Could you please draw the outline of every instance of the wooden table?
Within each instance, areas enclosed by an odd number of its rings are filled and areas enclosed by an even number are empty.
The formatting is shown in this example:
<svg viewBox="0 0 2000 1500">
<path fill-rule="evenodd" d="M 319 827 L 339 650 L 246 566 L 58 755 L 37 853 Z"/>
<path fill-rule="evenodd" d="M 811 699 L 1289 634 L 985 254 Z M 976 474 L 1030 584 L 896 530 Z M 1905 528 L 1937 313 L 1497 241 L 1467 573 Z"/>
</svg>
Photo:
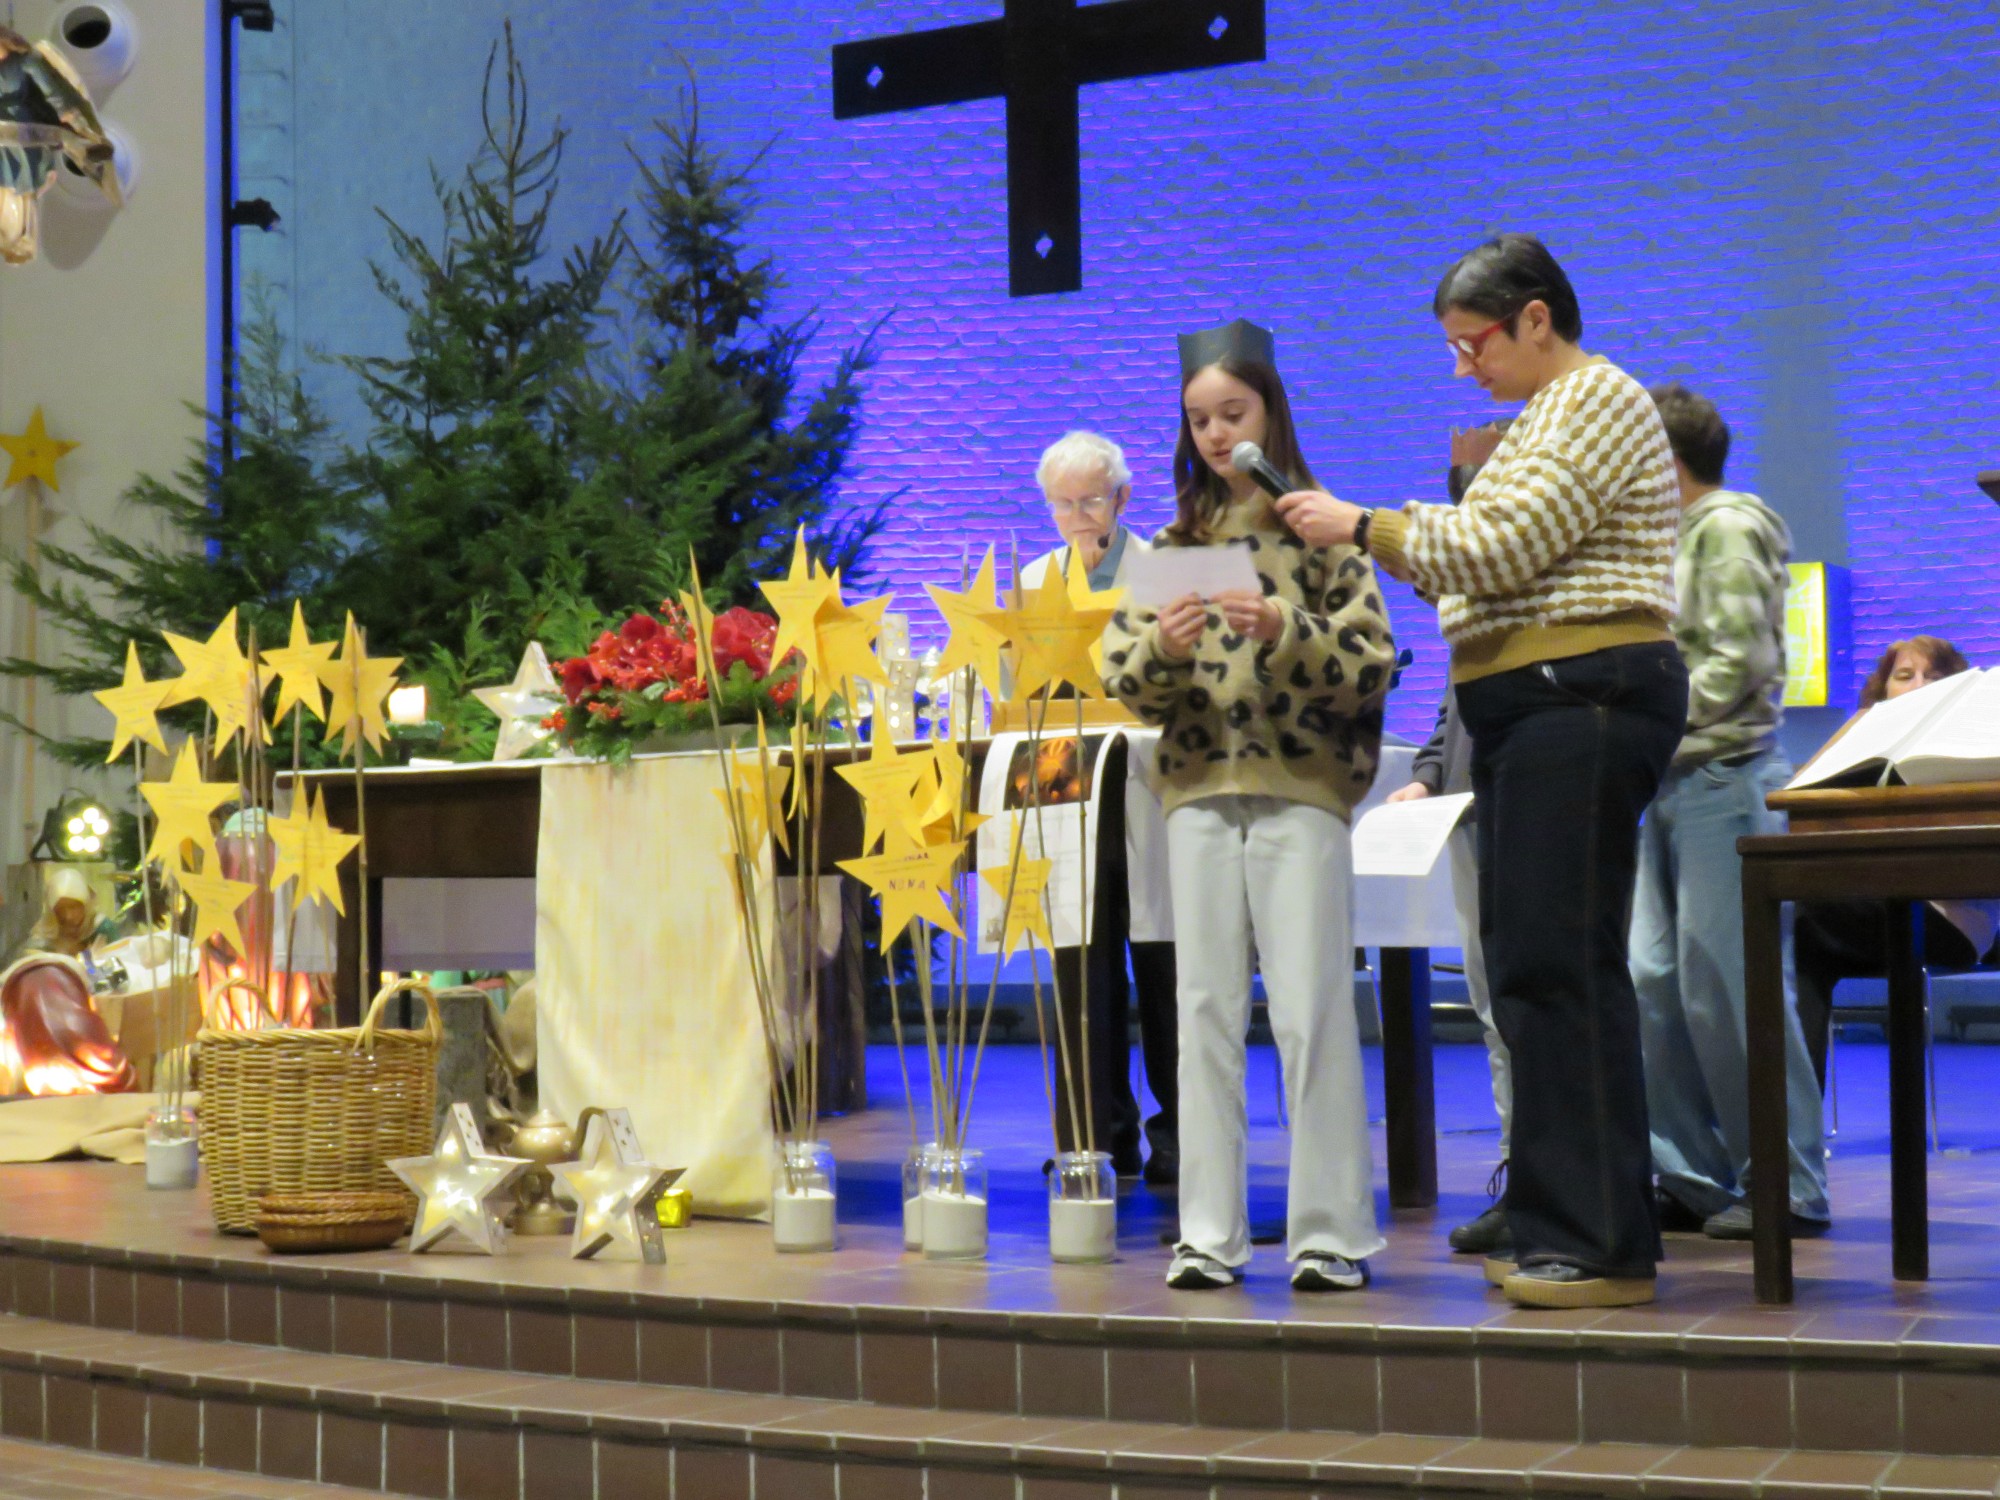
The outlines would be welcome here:
<svg viewBox="0 0 2000 1500">
<path fill-rule="evenodd" d="M 1754 1246 L 1755 1293 L 1759 1302 L 1790 1302 L 1793 1294 L 1789 1199 L 1785 1026 L 1781 908 L 1785 901 L 1880 900 L 1889 908 L 1888 1021 L 1891 1158 L 1892 1271 L 1897 1280 L 1928 1278 L 1928 1232 L 1921 901 L 2000 897 L 2000 782 L 1954 786 L 1802 790 L 1772 794 L 1769 806 L 1791 817 L 1791 832 L 1741 838 Z"/>
<path fill-rule="evenodd" d="M 535 876 L 542 761 L 519 761 L 438 768 L 371 768 L 366 775 L 369 951 L 379 958 L 382 953 L 382 880 L 392 878 L 476 879 Z M 1417 947 L 1381 947 L 1381 995 L 1388 1173 L 1392 1208 L 1429 1208 L 1437 1203 L 1436 1135 L 1428 949 Z M 344 861 L 340 875 L 346 913 L 337 923 L 336 1025 L 358 1025 L 362 1003 L 355 961 L 361 935 L 359 861 Z M 844 779 L 830 775 L 825 779 L 822 867 L 858 855 L 863 824 L 858 801 Z M 321 789 L 330 821 L 339 828 L 355 828 L 355 778 L 352 770 L 303 772 L 301 782 Z M 969 771 L 976 781 L 986 745 L 975 741 Z M 853 754 L 844 747 L 829 747 L 829 764 Z M 1357 945 L 1376 946 L 1365 931 L 1356 931 Z M 791 873 L 790 862 L 781 860 L 779 873 Z"/>
</svg>

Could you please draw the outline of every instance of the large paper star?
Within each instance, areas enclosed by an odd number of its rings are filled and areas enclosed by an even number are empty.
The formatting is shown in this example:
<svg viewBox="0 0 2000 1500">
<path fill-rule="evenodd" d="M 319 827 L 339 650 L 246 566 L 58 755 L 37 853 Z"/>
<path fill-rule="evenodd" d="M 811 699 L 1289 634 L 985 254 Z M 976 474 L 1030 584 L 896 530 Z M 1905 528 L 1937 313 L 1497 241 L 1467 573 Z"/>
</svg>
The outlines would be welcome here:
<svg viewBox="0 0 2000 1500">
<path fill-rule="evenodd" d="M 742 752 L 731 757 L 728 772 L 731 786 L 712 789 L 728 814 L 731 788 L 745 824 L 746 853 L 759 848 L 767 837 L 775 836 L 783 850 L 790 855 L 789 832 L 783 809 L 784 796 L 793 776 L 792 768 L 773 763 L 765 726 L 760 713 L 757 722 L 757 750 L 754 758 Z"/>
<path fill-rule="evenodd" d="M 774 666 L 782 662 L 791 650 L 796 649 L 803 655 L 806 673 L 815 675 L 821 668 L 818 622 L 822 607 L 838 603 L 838 581 L 815 568 L 807 549 L 803 527 L 796 535 L 793 559 L 787 576 L 783 580 L 765 581 L 759 586 L 777 614 L 778 626 L 769 658 Z"/>
<path fill-rule="evenodd" d="M 1045 894 L 1053 868 L 1053 860 L 1018 858 L 1012 868 L 1002 867 L 982 871 L 982 877 L 1006 902 L 999 941 L 1002 957 L 1010 956 L 1023 937 L 1038 938 L 1046 950 L 1053 951 L 1054 946 Z"/>
<path fill-rule="evenodd" d="M 881 945 L 884 951 L 914 918 L 924 918 L 961 940 L 964 934 L 947 906 L 945 894 L 952 882 L 966 841 L 958 840 L 905 852 L 839 861 L 840 868 L 861 880 L 881 898 Z"/>
<path fill-rule="evenodd" d="M 660 1192 L 682 1176 L 685 1168 L 662 1168 L 644 1159 L 627 1109 L 598 1113 L 589 1121 L 577 1161 L 552 1165 L 551 1171 L 577 1206 L 571 1252 L 574 1258 L 589 1258 L 615 1245 L 615 1258 L 641 1260 L 650 1264 L 664 1264 L 665 1256 L 656 1204 Z"/>
<path fill-rule="evenodd" d="M 347 619 L 339 657 L 330 664 L 325 683 L 330 693 L 326 711 L 327 743 L 340 735 L 343 755 L 353 752 L 358 738 L 379 751 L 387 731 L 386 698 L 396 685 L 396 673 L 403 659 L 399 657 L 368 658 L 362 635 L 350 612 Z"/>
<path fill-rule="evenodd" d="M 821 611 L 817 631 L 822 669 L 827 696 L 836 684 L 887 683 L 888 677 L 872 647 L 880 632 L 883 615 L 892 599 L 887 596 L 847 606 L 839 600 L 837 578 L 833 603 Z"/>
<path fill-rule="evenodd" d="M 262 652 L 262 663 L 280 685 L 271 718 L 280 722 L 294 705 L 301 706 L 315 718 L 324 718 L 323 685 L 333 669 L 332 664 L 339 647 L 337 642 L 313 643 L 310 638 L 299 601 L 295 601 L 288 645 Z"/>
<path fill-rule="evenodd" d="M 1120 586 L 1100 591 L 1094 590 L 1089 582 L 1089 569 L 1084 566 L 1076 549 L 1070 548 L 1065 583 L 1071 602 L 1081 612 L 1105 611 L 1112 614 L 1122 605 L 1127 591 Z M 1090 660 L 1100 682 L 1103 675 L 1102 630 L 1091 642 L 1089 653 Z"/>
<path fill-rule="evenodd" d="M 285 816 L 268 818 L 266 827 L 277 851 L 269 882 L 274 891 L 288 879 L 297 878 L 291 897 L 294 909 L 324 896 L 340 914 L 345 912 L 338 876 L 339 865 L 361 844 L 360 836 L 331 827 L 324 810 L 323 797 L 307 789 L 306 794 L 295 792 L 291 808 Z"/>
<path fill-rule="evenodd" d="M 184 676 L 171 682 L 163 706 L 168 707 L 195 700 L 203 701 L 214 715 L 213 744 L 218 750 L 237 734 L 250 726 L 252 673 L 250 663 L 239 644 L 237 612 L 233 607 L 204 643 L 169 632 L 162 632 L 166 641 L 184 667 Z M 258 732 L 265 730 L 258 712 Z"/>
<path fill-rule="evenodd" d="M 1079 609 L 1071 599 L 1066 583 L 1056 569 L 1048 568 L 1037 588 L 1027 593 L 1018 606 L 1004 611 L 1008 637 L 1020 654 L 1009 700 L 1024 703 L 1047 684 L 1066 683 L 1084 696 L 1105 696 L 1101 673 L 1092 665 L 1091 650 L 1115 611 L 1108 608 Z"/>
<path fill-rule="evenodd" d="M 166 681 L 149 682 L 144 678 L 134 642 L 129 642 L 123 680 L 118 687 L 95 692 L 93 696 L 113 715 L 115 722 L 113 740 L 106 762 L 114 761 L 134 739 L 153 746 L 165 754 L 166 746 L 156 715 L 172 685 Z"/>
<path fill-rule="evenodd" d="M 42 407 L 36 406 L 23 433 L 11 435 L 0 434 L 0 447 L 10 459 L 5 485 L 11 487 L 29 480 L 39 480 L 53 492 L 60 492 L 55 469 L 57 461 L 78 447 L 77 443 L 54 439 L 47 433 Z"/>
<path fill-rule="evenodd" d="M 953 742 L 945 740 L 936 743 L 929 752 L 935 768 L 936 789 L 919 817 L 926 843 L 935 844 L 972 834 L 989 818 L 965 807 L 965 786 L 968 774 L 966 763 Z"/>
<path fill-rule="evenodd" d="M 215 836 L 210 817 L 217 808 L 241 795 L 235 783 L 203 782 L 192 740 L 183 743 L 168 780 L 143 784 L 141 792 L 158 820 L 146 856 L 171 866 L 179 860 L 182 846 L 190 842 L 205 855 L 209 868 L 216 864 Z"/>
<path fill-rule="evenodd" d="M 409 1241 L 412 1252 L 425 1252 L 456 1231 L 483 1253 L 494 1254 L 505 1240 L 505 1215 L 513 1206 L 510 1189 L 533 1164 L 526 1160 L 494 1155 L 486 1151 L 469 1106 L 460 1102 L 450 1107 L 431 1156 L 390 1159 L 385 1165 L 421 1199 Z"/>
<path fill-rule="evenodd" d="M 541 642 L 528 643 L 511 683 L 473 690 L 473 696 L 500 720 L 494 759 L 504 761 L 519 758 L 553 733 L 541 722 L 563 704 L 563 697 Z"/>
<path fill-rule="evenodd" d="M 929 752 L 900 753 L 884 731 L 873 738 L 868 758 L 836 767 L 837 774 L 854 788 L 862 803 L 864 814 L 863 854 L 872 851 L 892 830 L 900 836 L 899 848 L 923 844 L 923 813 L 928 794 L 921 805 L 915 799 L 921 785 L 929 792 L 924 778 L 932 772 L 932 758 Z"/>
<path fill-rule="evenodd" d="M 175 879 L 182 892 L 196 908 L 189 940 L 198 948 L 211 937 L 221 937 L 238 955 L 245 951 L 245 942 L 237 920 L 237 912 L 258 888 L 254 883 L 225 878 L 211 852 L 200 873 L 182 869 L 175 872 Z"/>
<path fill-rule="evenodd" d="M 996 600 L 994 549 L 989 546 L 967 590 L 955 593 L 927 584 L 926 589 L 949 630 L 947 644 L 938 662 L 936 677 L 942 678 L 970 664 L 991 689 L 1002 681 L 1001 658 L 1006 638 Z"/>
</svg>

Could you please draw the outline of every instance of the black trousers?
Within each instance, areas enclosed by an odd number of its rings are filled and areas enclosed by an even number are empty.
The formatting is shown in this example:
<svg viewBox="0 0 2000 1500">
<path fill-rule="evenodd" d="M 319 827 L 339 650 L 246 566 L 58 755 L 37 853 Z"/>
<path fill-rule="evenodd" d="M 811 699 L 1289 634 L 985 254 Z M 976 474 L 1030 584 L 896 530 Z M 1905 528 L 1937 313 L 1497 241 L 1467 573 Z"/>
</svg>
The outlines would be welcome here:
<svg viewBox="0 0 2000 1500">
<path fill-rule="evenodd" d="M 1840 979 L 1883 977 L 1887 971 L 1887 907 L 1878 901 L 1800 903 L 1795 910 L 1794 936 L 1798 1014 L 1821 1092 L 1825 1092 L 1834 987 Z M 1924 949 L 1920 957 L 1927 965 L 1946 968 L 1971 968 L 1979 961 L 1970 941 L 1934 907 L 1923 904 Z"/>
<path fill-rule="evenodd" d="M 1472 740 L 1479 865 L 1480 926 L 1495 1019 L 1513 1062 L 1515 1100 L 1506 1201 L 1512 1234 L 1522 1265 L 1564 1261 L 1612 1277 L 1651 1277 L 1660 1256 L 1637 1002 L 1628 967 L 1628 936 L 1636 873 L 1638 827 L 1682 736 L 1687 702 L 1687 674 L 1674 645 L 1666 642 L 1620 646 L 1500 673 L 1457 685 L 1458 705 Z"/>
<path fill-rule="evenodd" d="M 1096 767 L 1101 783 L 1088 989 L 1091 1134 L 1096 1149 L 1109 1152 L 1119 1167 L 1137 1168 L 1142 1114 L 1130 1083 L 1129 1031 L 1135 997 L 1147 1081 L 1161 1109 L 1143 1125 L 1153 1150 L 1178 1151 L 1178 1033 L 1174 945 L 1170 942 L 1131 943 L 1124 805 L 1125 745 L 1122 739 L 1106 746 Z M 1056 1049 L 1059 1069 L 1065 1058 L 1076 1079 L 1077 1119 L 1083 1118 L 1083 947 L 1058 948 L 1054 959 L 1060 1000 L 1055 1009 L 1063 1044 Z M 1057 1135 L 1059 1150 L 1083 1149 L 1062 1100 L 1063 1077 L 1058 1077 Z M 1126 961 L 1129 946 L 1132 979 L 1128 985 Z"/>
</svg>

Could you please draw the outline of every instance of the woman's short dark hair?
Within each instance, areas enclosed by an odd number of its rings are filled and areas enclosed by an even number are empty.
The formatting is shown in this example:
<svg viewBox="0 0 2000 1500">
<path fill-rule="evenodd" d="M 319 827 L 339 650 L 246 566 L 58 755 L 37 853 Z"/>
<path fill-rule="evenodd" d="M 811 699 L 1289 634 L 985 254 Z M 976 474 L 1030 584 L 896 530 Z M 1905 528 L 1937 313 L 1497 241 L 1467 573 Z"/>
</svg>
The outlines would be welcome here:
<svg viewBox="0 0 2000 1500">
<path fill-rule="evenodd" d="M 1435 318 L 1456 307 L 1497 320 L 1512 320 L 1532 301 L 1540 300 L 1548 307 L 1554 332 L 1569 343 L 1580 341 L 1583 325 L 1576 295 L 1565 273 L 1547 248 L 1533 235 L 1513 233 L 1496 236 L 1463 255 L 1441 278 L 1433 298 L 1432 312 Z"/>
<path fill-rule="evenodd" d="M 1900 655 L 1906 651 L 1914 651 L 1922 655 L 1931 669 L 1941 677 L 1955 676 L 1968 670 L 1970 665 L 1963 653 L 1952 643 L 1934 636 L 1920 635 L 1892 643 L 1881 655 L 1866 681 L 1861 694 L 1860 705 L 1864 710 L 1885 700 L 1890 679 Z"/>
<path fill-rule="evenodd" d="M 1696 481 L 1709 485 L 1721 485 L 1731 442 L 1730 430 L 1711 401 L 1692 392 L 1677 381 L 1655 387 L 1650 391 L 1668 434 L 1672 451 Z"/>
</svg>

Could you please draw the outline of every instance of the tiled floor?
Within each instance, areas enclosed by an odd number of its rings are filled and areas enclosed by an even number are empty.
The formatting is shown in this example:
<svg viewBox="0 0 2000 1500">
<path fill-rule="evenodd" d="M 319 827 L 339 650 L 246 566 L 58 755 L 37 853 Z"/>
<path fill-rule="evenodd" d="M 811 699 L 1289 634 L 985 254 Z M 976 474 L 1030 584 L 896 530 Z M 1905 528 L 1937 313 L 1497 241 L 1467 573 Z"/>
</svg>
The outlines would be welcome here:
<svg viewBox="0 0 2000 1500">
<path fill-rule="evenodd" d="M 374 1493 L 316 1484 L 265 1479 L 257 1476 L 205 1470 L 119 1458 L 45 1444 L 0 1439 L 0 1500 L 100 1500 L 113 1495 L 125 1500 L 337 1500 Z"/>
<path fill-rule="evenodd" d="M 1172 1198 L 1131 1183 L 1121 1198 L 1120 1261 L 1107 1267 L 1057 1267 L 1047 1261 L 1041 1168 L 1048 1125 L 1029 1047 L 990 1050 L 971 1129 L 992 1164 L 993 1239 L 990 1259 L 980 1264 L 924 1263 L 900 1250 L 899 1168 L 909 1129 L 893 1054 L 877 1048 L 870 1060 L 877 1107 L 826 1127 L 840 1160 L 842 1248 L 830 1256 L 777 1256 L 763 1226 L 705 1221 L 670 1236 L 666 1269 L 569 1261 L 566 1240 L 516 1240 L 500 1258 L 438 1252 L 415 1260 L 400 1250 L 337 1260 L 343 1270 L 756 1302 L 791 1301 L 1181 1319 L 1283 1319 L 1469 1329 L 1510 1316 L 1467 1259 L 1448 1253 L 1446 1230 L 1485 1205 L 1484 1186 L 1496 1147 L 1482 1050 L 1446 1044 L 1437 1057 L 1442 1200 L 1437 1211 L 1382 1213 L 1390 1247 L 1373 1261 L 1374 1288 L 1358 1296 L 1297 1298 L 1287 1288 L 1277 1247 L 1261 1248 L 1246 1286 L 1222 1293 L 1173 1293 L 1162 1284 L 1161 1228 L 1172 1223 Z M 1645 1315 L 1667 1330 L 2000 1345 L 2000 1118 L 1987 1102 L 2000 1095 L 2000 1047 L 1940 1046 L 1937 1057 L 1946 1153 L 1931 1158 L 1932 1280 L 1898 1284 L 1889 1278 L 1884 1058 L 1880 1044 L 1845 1042 L 1838 1052 L 1843 1119 L 1833 1162 L 1834 1233 L 1797 1245 L 1798 1301 L 1791 1310 L 1758 1309 L 1752 1300 L 1749 1245 L 1670 1237 L 1660 1305 Z M 201 1195 L 145 1193 L 134 1169 L 78 1164 L 0 1168 L 0 1234 L 93 1242 L 233 1261 L 267 1259 L 257 1242 L 214 1234 Z M 1284 1134 L 1278 1122 L 1272 1053 L 1255 1048 L 1250 1069 L 1253 1222 L 1281 1224 Z M 1370 1053 L 1370 1089 L 1380 1114 L 1379 1060 Z"/>
</svg>

